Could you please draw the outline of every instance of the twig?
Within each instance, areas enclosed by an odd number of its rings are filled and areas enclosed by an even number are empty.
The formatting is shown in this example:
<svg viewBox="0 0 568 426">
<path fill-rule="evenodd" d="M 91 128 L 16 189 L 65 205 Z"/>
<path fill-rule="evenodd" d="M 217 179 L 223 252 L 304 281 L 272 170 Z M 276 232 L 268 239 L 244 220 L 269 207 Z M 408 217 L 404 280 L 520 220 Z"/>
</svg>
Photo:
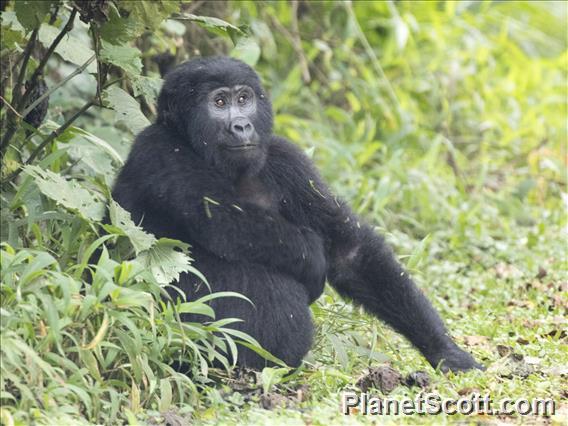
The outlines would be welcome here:
<svg viewBox="0 0 568 426">
<path fill-rule="evenodd" d="M 36 41 L 39 30 L 37 27 L 33 31 L 27 44 L 23 54 L 23 61 L 13 93 L 12 101 L 17 109 L 19 101 L 21 95 L 20 91 L 22 86 L 24 82 L 27 66 L 34 46 Z M 14 101 L 14 96 L 16 98 Z"/>
<path fill-rule="evenodd" d="M 305 56 L 302 46 L 299 30 L 298 19 L 297 15 L 298 7 L 298 1 L 294 0 L 292 3 L 292 37 L 294 48 L 300 60 L 300 65 L 303 79 L 305 83 L 309 83 L 311 80 L 311 76 L 309 71 L 308 62 Z"/>
<path fill-rule="evenodd" d="M 23 118 L 14 108 L 4 97 L 0 96 L 0 99 L 13 113 L 20 118 Z"/>
<path fill-rule="evenodd" d="M 78 10 L 74 8 L 65 26 L 51 44 L 50 46 L 32 75 L 29 86 L 27 87 L 24 95 L 20 98 L 20 92 L 25 78 L 25 74 L 28 62 L 39 31 L 39 27 L 33 30 L 30 40 L 27 45 L 24 54 L 24 61 L 22 65 L 16 86 L 13 93 L 18 97 L 12 99 L 15 108 L 18 109 L 25 106 L 35 87 L 38 78 L 41 74 L 50 57 L 64 36 L 72 29 L 74 20 Z M 0 150 L 4 152 L 16 131 L 16 121 L 13 117 L 8 120 L 7 126 L 8 128 L 0 144 Z M 28 114 L 21 114 L 24 117 Z"/>
<path fill-rule="evenodd" d="M 16 112 L 16 116 L 21 119 L 26 117 L 34 108 L 56 90 L 65 84 L 77 75 L 82 73 L 95 58 L 94 54 L 91 58 L 90 58 L 82 65 L 66 77 L 61 81 L 52 87 L 44 93 L 28 106 L 24 110 L 20 115 L 14 110 Z M 9 122 L 7 126 L 8 128 L 4 137 L 1 144 L 2 150 L 4 150 L 13 136 L 16 130 L 16 124 L 15 119 L 12 118 Z"/>
<path fill-rule="evenodd" d="M 288 38 L 295 52 L 299 59 L 299 63 L 302 74 L 303 81 L 307 83 L 311 81 L 311 77 L 309 72 L 308 63 L 301 45 L 301 41 L 298 30 L 296 15 L 296 11 L 294 9 L 292 16 L 293 16 L 292 20 L 296 22 L 295 25 L 295 29 L 296 35 L 292 34 L 289 30 L 280 23 L 276 17 L 272 16 L 271 15 L 271 19 L 275 27 Z M 293 5 L 296 4 L 296 8 L 297 10 L 297 2 L 293 2 Z"/>
<path fill-rule="evenodd" d="M 49 21 L 49 25 L 53 25 L 55 23 L 59 10 L 60 6 L 58 3 L 53 10 L 50 17 Z"/>
<path fill-rule="evenodd" d="M 25 76 L 28 63 L 37 38 L 38 28 L 33 30 L 33 31 L 27 44 L 23 54 L 23 60 L 15 87 L 12 93 L 12 102 L 17 110 L 21 102 L 21 89 Z M 16 124 L 18 116 L 8 113 L 6 126 L 7 128 L 5 133 L 0 141 L 0 152 L 3 154 L 16 131 Z"/>
<path fill-rule="evenodd" d="M 61 126 L 55 130 L 44 140 L 40 143 L 21 167 L 16 170 L 4 179 L 1 183 L 2 186 L 16 178 L 23 170 L 23 167 L 28 165 L 32 163 L 45 147 L 49 144 L 55 139 L 69 127 L 71 126 L 74 121 L 91 107 L 95 104 L 96 100 L 93 99 L 88 102 Z"/>
<path fill-rule="evenodd" d="M 79 110 L 62 125 L 51 133 L 50 135 L 37 146 L 23 165 L 1 181 L 0 185 L 2 186 L 16 178 L 23 170 L 23 167 L 32 163 L 45 147 L 52 142 L 73 124 L 73 122 L 88 110 L 92 105 L 101 105 L 97 103 L 97 98 L 96 96 L 89 101 Z M 116 79 L 104 86 L 103 90 L 120 81 L 122 79 Z"/>
<path fill-rule="evenodd" d="M 193 0 L 188 7 L 184 12 L 189 14 L 195 12 L 204 2 L 204 0 Z"/>
<path fill-rule="evenodd" d="M 75 17 L 77 13 L 77 9 L 74 8 L 66 24 L 51 44 L 46 53 L 43 57 L 40 63 L 34 72 L 31 78 L 32 83 L 33 81 L 34 83 L 41 74 L 49 59 L 65 35 L 72 30 Z"/>
<path fill-rule="evenodd" d="M 46 98 L 59 88 L 65 84 L 70 80 L 76 76 L 80 74 L 92 63 L 95 58 L 95 54 L 88 59 L 88 60 L 58 83 L 50 88 L 33 102 L 28 106 L 27 106 L 21 114 L 21 116 L 25 117 L 39 104 Z"/>
<path fill-rule="evenodd" d="M 1 84 L 4 85 L 8 79 L 10 79 L 15 73 L 17 67 L 23 59 L 24 55 L 22 54 L 23 55 L 18 55 L 17 59 L 14 62 L 10 67 L 9 66 L 10 70 L 9 72 L 5 72 L 5 74 L 2 78 L 2 80 Z M 0 56 L 4 56 L 3 54 Z"/>
<path fill-rule="evenodd" d="M 29 157 L 23 165 L 30 165 L 37 156 L 43 149 L 46 146 L 65 131 L 76 119 L 84 113 L 92 106 L 96 103 L 95 99 L 93 99 L 88 102 L 61 126 L 55 130 L 41 143 L 36 148 Z"/>
<path fill-rule="evenodd" d="M 105 84 L 107 76 L 108 68 L 102 61 L 100 57 L 100 53 L 101 45 L 99 37 L 97 33 L 96 27 L 92 26 L 91 30 L 95 54 L 96 58 L 97 72 L 95 77 L 97 82 L 96 90 L 97 98 L 99 99 L 99 103 L 102 104 L 102 95 L 103 85 Z"/>
</svg>

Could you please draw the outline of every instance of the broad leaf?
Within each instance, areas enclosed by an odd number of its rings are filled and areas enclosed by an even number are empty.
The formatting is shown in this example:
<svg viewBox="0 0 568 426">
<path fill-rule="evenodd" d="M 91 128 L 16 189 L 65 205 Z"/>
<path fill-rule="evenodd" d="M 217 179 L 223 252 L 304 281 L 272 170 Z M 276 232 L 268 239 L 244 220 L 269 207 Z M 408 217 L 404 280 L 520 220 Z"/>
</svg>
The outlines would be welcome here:
<svg viewBox="0 0 568 426">
<path fill-rule="evenodd" d="M 90 59 L 95 53 L 92 49 L 86 46 L 84 42 L 75 37 L 72 33 L 68 33 L 63 38 L 54 51 L 65 60 L 79 66 L 82 65 Z M 40 41 L 45 48 L 49 48 L 49 47 L 61 31 L 57 28 L 47 24 L 42 24 L 38 36 Z M 96 63 L 94 61 L 87 66 L 87 71 L 91 73 L 96 73 L 97 69 Z"/>
<path fill-rule="evenodd" d="M 130 12 L 129 16 L 135 18 L 144 25 L 145 29 L 150 30 L 158 27 L 162 22 L 165 19 L 175 12 L 179 11 L 180 1 L 159 1 L 140 1 L 122 2 L 120 5 Z"/>
<path fill-rule="evenodd" d="M 14 9 L 18 20 L 28 32 L 38 27 L 43 21 L 47 13 L 49 13 L 52 3 L 56 3 L 58 2 L 46 1 L 19 0 L 15 2 Z"/>
<path fill-rule="evenodd" d="M 112 3 L 109 8 L 109 20 L 101 27 L 101 35 L 104 40 L 114 43 L 124 43 L 133 39 L 146 31 L 151 31 L 155 29 L 168 17 L 173 13 L 179 11 L 179 1 L 124 1 L 119 3 L 119 10 Z"/>
<path fill-rule="evenodd" d="M 8 11 L 4 11 L 1 15 L 1 46 L 4 48 L 12 49 L 24 42 L 25 29 L 22 26 L 18 21 L 14 12 Z"/>
<path fill-rule="evenodd" d="M 137 134 L 150 124 L 149 120 L 144 116 L 137 101 L 125 91 L 115 86 L 111 86 L 103 92 L 103 99 L 107 105 L 115 111 L 117 115 L 117 122 L 122 122 L 133 134 Z"/>
<path fill-rule="evenodd" d="M 245 35 L 244 31 L 238 27 L 231 24 L 218 18 L 205 16 L 200 16 L 186 13 L 175 17 L 172 19 L 187 20 L 196 23 L 210 31 L 216 34 L 224 36 L 229 35 L 233 41 L 238 37 L 241 37 Z"/>
<path fill-rule="evenodd" d="M 124 46 L 119 46 L 103 41 L 100 53 L 100 57 L 102 61 L 116 66 L 121 68 L 129 74 L 138 75 L 142 70 L 142 63 L 140 58 L 141 54 L 140 50 L 134 47 Z"/>
<path fill-rule="evenodd" d="M 111 3 L 109 10 L 109 20 L 102 25 L 100 32 L 102 39 L 106 40 L 113 43 L 125 43 L 133 39 L 139 35 L 144 31 L 144 27 L 133 17 L 122 17 L 116 7 Z"/>
<path fill-rule="evenodd" d="M 131 80 L 134 93 L 133 95 L 137 97 L 141 95 L 145 98 L 147 102 L 151 104 L 155 104 L 160 90 L 163 84 L 163 80 L 159 78 L 155 78 L 143 76 L 132 76 Z"/>
<path fill-rule="evenodd" d="M 25 166 L 25 173 L 33 177 L 41 192 L 48 197 L 67 208 L 78 212 L 84 217 L 93 220 L 102 220 L 104 213 L 104 204 L 101 198 L 98 194 L 93 193 L 82 187 L 76 182 L 66 180 L 61 176 L 48 170 L 44 170 L 37 166 Z"/>
<path fill-rule="evenodd" d="M 124 160 L 120 154 L 107 142 L 94 134 L 78 127 L 71 126 L 58 136 L 58 140 L 67 142 L 72 140 L 76 137 L 81 137 L 93 145 L 97 150 L 97 151 L 106 153 L 113 161 L 119 165 L 124 164 Z M 58 124 L 48 119 L 44 124 L 45 128 L 53 131 L 59 128 Z"/>
<path fill-rule="evenodd" d="M 157 282 L 161 284 L 168 284 L 178 279 L 181 273 L 191 271 L 190 264 L 190 257 L 186 254 L 188 245 L 179 241 L 165 238 L 160 238 L 155 245 L 148 250 L 141 253 L 138 259 L 144 263 L 151 271 Z"/>
<path fill-rule="evenodd" d="M 109 202 L 109 213 L 112 225 L 122 231 L 122 235 L 128 236 L 137 255 L 142 251 L 150 249 L 157 239 L 151 234 L 146 232 L 140 227 L 135 224 L 132 220 L 129 212 L 122 208 L 119 204 L 112 200 Z"/>
<path fill-rule="evenodd" d="M 260 56 L 261 51 L 259 46 L 256 41 L 252 38 L 248 37 L 242 37 L 238 39 L 238 40 L 236 45 L 231 52 L 230 55 L 231 56 L 242 61 L 251 66 L 255 66 Z"/>
</svg>

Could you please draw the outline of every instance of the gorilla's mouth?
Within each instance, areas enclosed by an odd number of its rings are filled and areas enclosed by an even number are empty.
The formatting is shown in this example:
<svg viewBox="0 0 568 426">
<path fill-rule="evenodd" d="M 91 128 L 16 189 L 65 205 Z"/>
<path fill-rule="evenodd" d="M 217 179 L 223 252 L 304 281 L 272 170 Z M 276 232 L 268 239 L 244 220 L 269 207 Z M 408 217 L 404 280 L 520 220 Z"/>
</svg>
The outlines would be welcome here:
<svg viewBox="0 0 568 426">
<path fill-rule="evenodd" d="M 257 144 L 245 144 L 241 145 L 237 145 L 227 146 L 225 148 L 228 150 L 236 151 L 247 150 L 253 149 L 257 147 Z"/>
</svg>

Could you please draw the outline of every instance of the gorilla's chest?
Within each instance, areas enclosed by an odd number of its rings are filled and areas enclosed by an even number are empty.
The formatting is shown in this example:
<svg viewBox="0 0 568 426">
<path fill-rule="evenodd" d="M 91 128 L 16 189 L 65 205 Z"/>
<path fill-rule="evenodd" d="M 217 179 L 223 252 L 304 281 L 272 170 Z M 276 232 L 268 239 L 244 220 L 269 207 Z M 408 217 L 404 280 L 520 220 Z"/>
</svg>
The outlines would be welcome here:
<svg viewBox="0 0 568 426">
<path fill-rule="evenodd" d="M 266 180 L 259 177 L 241 179 L 235 186 L 236 195 L 239 202 L 252 204 L 257 206 L 281 217 L 290 222 L 299 226 L 311 226 L 306 213 L 296 198 L 292 196 L 282 187 L 272 180 Z"/>
<path fill-rule="evenodd" d="M 239 180 L 235 186 L 237 197 L 239 201 L 256 205 L 269 211 L 276 212 L 279 210 L 280 196 L 276 188 L 269 188 L 269 186 L 256 177 L 246 177 Z"/>
</svg>

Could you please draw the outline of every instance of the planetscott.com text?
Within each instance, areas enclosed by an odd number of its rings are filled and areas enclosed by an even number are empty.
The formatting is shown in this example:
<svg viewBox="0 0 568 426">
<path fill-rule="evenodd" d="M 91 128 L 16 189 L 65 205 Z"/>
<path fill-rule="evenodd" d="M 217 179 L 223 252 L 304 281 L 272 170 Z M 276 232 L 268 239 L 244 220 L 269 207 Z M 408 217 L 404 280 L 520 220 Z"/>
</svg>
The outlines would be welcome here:
<svg viewBox="0 0 568 426">
<path fill-rule="evenodd" d="M 452 415 L 456 414 L 471 415 L 511 415 L 515 414 L 524 415 L 550 416 L 555 414 L 555 401 L 549 398 L 523 399 L 504 398 L 494 402 L 489 395 L 472 394 L 458 399 L 452 398 L 446 398 L 434 393 L 422 393 L 413 398 L 408 397 L 396 398 L 382 398 L 365 393 L 343 392 L 341 396 L 341 412 L 346 415 L 358 413 L 366 415 L 404 415 L 423 414 L 434 415 L 443 414 Z"/>
</svg>

